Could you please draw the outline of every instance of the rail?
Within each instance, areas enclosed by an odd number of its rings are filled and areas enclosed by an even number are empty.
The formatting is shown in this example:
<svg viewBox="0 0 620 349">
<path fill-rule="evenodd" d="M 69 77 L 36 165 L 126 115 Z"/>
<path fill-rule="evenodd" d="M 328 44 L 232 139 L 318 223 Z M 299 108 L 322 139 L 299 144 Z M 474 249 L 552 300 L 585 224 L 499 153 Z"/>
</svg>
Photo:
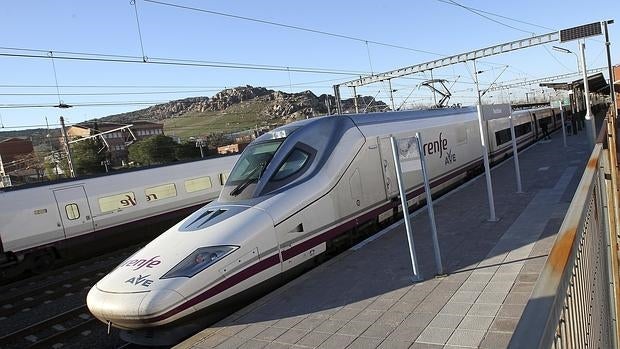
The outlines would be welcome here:
<svg viewBox="0 0 620 349">
<path fill-rule="evenodd" d="M 618 301 L 618 239 L 617 235 L 618 211 L 617 181 L 618 177 L 614 118 L 608 114 L 588 162 L 585 171 L 545 264 L 509 344 L 509 348 L 618 348 L 618 323 L 617 319 Z"/>
</svg>

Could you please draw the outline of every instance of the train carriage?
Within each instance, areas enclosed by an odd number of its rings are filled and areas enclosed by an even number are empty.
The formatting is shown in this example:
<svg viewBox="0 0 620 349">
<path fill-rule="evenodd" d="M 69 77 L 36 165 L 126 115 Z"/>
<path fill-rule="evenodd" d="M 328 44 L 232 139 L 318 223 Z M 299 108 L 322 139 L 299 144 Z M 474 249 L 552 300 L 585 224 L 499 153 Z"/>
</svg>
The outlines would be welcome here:
<svg viewBox="0 0 620 349">
<path fill-rule="evenodd" d="M 15 274 L 18 269 L 28 269 L 39 270 L 47 267 L 59 257 L 87 251 L 89 246 L 94 250 L 139 241 L 146 236 L 153 237 L 151 229 L 138 230 L 134 228 L 171 219 L 180 219 L 217 197 L 229 172 L 238 156 L 229 156 L 141 170 L 62 182 L 0 192 L 0 270 L 7 274 Z"/>
<path fill-rule="evenodd" d="M 420 131 L 434 193 L 455 184 L 481 166 L 480 132 L 475 107 L 425 111 L 378 113 L 315 118 L 289 124 L 260 137 L 247 147 L 235 165 L 217 200 L 194 213 L 154 240 L 97 283 L 88 294 L 87 303 L 92 313 L 103 322 L 122 329 L 126 340 L 146 344 L 173 344 L 184 331 L 199 328 L 197 320 L 214 321 L 228 305 L 282 279 L 307 264 L 312 263 L 344 241 L 348 242 L 366 225 L 380 223 L 396 214 L 399 203 L 389 136 L 396 136 L 401 154 L 408 200 L 412 206 L 424 199 L 418 152 L 412 137 Z M 537 122 L 554 116 L 544 110 L 514 113 L 518 140 L 523 146 L 536 140 Z M 498 160 L 512 150 L 506 138 L 507 120 L 494 120 L 484 125 L 485 137 L 490 140 L 489 151 Z"/>
</svg>

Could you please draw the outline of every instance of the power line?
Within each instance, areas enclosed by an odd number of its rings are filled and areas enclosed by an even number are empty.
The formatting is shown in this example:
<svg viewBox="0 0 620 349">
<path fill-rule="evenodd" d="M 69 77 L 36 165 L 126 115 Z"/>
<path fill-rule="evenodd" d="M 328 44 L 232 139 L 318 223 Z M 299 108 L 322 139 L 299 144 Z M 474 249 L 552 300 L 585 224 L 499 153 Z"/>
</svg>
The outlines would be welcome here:
<svg viewBox="0 0 620 349">
<path fill-rule="evenodd" d="M 146 62 L 147 58 L 146 59 L 143 43 L 138 13 L 137 4 L 137 0 L 130 0 L 130 5 L 134 6 L 138 34 L 143 61 Z"/>
<path fill-rule="evenodd" d="M 82 93 L 63 93 L 62 96 L 101 96 L 124 95 L 141 95 L 164 94 L 172 94 L 191 93 L 195 93 L 212 92 L 218 90 L 187 90 L 183 91 L 157 91 L 135 92 L 104 92 Z M 52 93 L 0 93 L 0 96 L 55 96 L 58 94 Z"/>
<path fill-rule="evenodd" d="M 356 41 L 364 43 L 369 43 L 381 46 L 395 48 L 422 53 L 440 56 L 444 56 L 438 53 L 392 44 L 355 37 L 347 35 L 339 34 L 293 25 L 286 24 L 254 18 L 247 17 L 204 9 L 160 1 L 152 0 L 143 0 L 146 2 L 177 8 L 199 12 L 247 21 L 275 26 L 302 31 L 329 36 L 334 37 Z"/>
<path fill-rule="evenodd" d="M 64 88 L 142 88 L 146 89 L 157 88 L 177 88 L 200 89 L 206 89 L 221 90 L 227 88 L 223 86 L 210 86 L 188 85 L 58 85 L 59 87 Z M 30 85 L 26 84 L 0 84 L 0 88 L 53 88 L 57 87 L 54 85 L 34 84 Z"/>
<path fill-rule="evenodd" d="M 49 125 L 44 124 L 34 124 L 30 125 L 19 125 L 7 126 L 3 126 L 2 129 L 7 129 L 26 128 L 43 129 Z M 51 126 L 60 126 L 60 124 L 49 124 L 50 127 Z M 1 129 L 0 132 L 2 132 Z"/>
<path fill-rule="evenodd" d="M 558 29 L 556 29 L 547 27 L 532 23 L 505 16 L 490 12 L 459 4 L 454 1 L 446 0 L 437 0 L 438 1 L 450 5 L 465 8 L 471 11 L 474 11 L 482 13 L 487 14 L 501 18 L 528 25 L 536 27 L 547 30 L 554 31 Z"/>
<path fill-rule="evenodd" d="M 18 48 L 0 47 L 1 50 L 15 51 L 20 53 L 12 53 L 2 52 L 0 56 L 6 57 L 27 58 L 50 59 L 50 54 L 54 54 L 52 58 L 66 60 L 117 63 L 133 63 L 176 66 L 221 68 L 271 71 L 287 71 L 304 73 L 325 74 L 355 76 L 360 75 L 368 75 L 367 72 L 305 67 L 288 67 L 284 66 L 226 62 L 157 57 L 148 57 L 144 61 L 142 57 L 121 55 L 104 54 L 81 52 L 55 51 L 26 48 Z"/>
<path fill-rule="evenodd" d="M 150 89 L 165 88 L 188 89 L 200 89 L 203 91 L 221 91 L 230 88 L 235 88 L 237 87 L 215 86 L 189 85 L 86 85 L 70 84 L 68 85 L 57 85 L 61 88 L 99 88 L 103 89 L 114 88 L 137 89 Z M 55 85 L 35 84 L 0 84 L 0 88 L 55 88 Z M 305 86 L 320 83 L 344 81 L 346 80 L 341 78 L 339 79 L 329 79 L 310 81 L 305 82 L 293 83 L 292 86 Z M 287 87 L 290 85 L 288 84 L 270 85 L 262 86 L 265 88 L 276 88 Z M 332 85 L 325 85 L 317 87 L 332 87 Z"/>
<path fill-rule="evenodd" d="M 491 21 L 506 27 L 523 32 L 534 35 L 535 33 L 521 29 L 505 23 L 499 21 L 489 17 L 474 9 L 463 5 L 453 0 L 446 0 L 450 3 L 454 5 L 462 8 L 466 10 L 484 18 Z"/>
<path fill-rule="evenodd" d="M 97 106 L 95 107 L 110 106 L 116 106 L 139 105 L 150 105 L 167 103 L 171 101 L 131 101 L 127 102 L 102 102 L 80 103 L 70 103 L 71 106 L 90 107 Z M 7 109 L 30 108 L 57 108 L 58 105 L 47 104 L 41 103 L 42 104 L 35 103 L 30 104 L 0 104 L 0 109 Z"/>
</svg>

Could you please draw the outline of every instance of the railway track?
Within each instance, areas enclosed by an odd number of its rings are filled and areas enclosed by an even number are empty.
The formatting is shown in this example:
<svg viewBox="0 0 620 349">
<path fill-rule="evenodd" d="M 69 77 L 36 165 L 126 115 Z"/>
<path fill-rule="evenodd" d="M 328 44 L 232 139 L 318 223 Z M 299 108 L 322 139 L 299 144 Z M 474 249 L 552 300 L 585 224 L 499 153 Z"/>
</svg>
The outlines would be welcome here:
<svg viewBox="0 0 620 349">
<path fill-rule="evenodd" d="M 48 348 L 53 346 L 58 343 L 64 343 L 65 339 L 73 337 L 75 334 L 80 332 L 95 322 L 95 318 L 90 314 L 85 304 L 55 316 L 10 333 L 0 338 L 1 348 Z"/>
<path fill-rule="evenodd" d="M 86 343 L 77 347 L 98 347 L 94 345 L 86 345 L 95 334 L 97 342 L 118 342 L 118 340 L 107 339 L 103 325 L 90 314 L 85 304 L 85 295 L 92 285 L 134 251 L 139 246 L 132 246 L 116 252 L 101 256 L 40 275 L 21 280 L 0 287 L 0 318 L 3 329 L 0 333 L 0 348 L 6 349 L 19 348 L 46 348 L 73 347 L 76 340 L 81 340 Z M 106 343 L 103 347 L 114 347 L 118 343 Z"/>
<path fill-rule="evenodd" d="M 129 255 L 136 247 L 131 247 L 103 257 L 99 257 L 95 263 L 88 261 L 56 271 L 51 275 L 35 277 L 20 281 L 0 288 L 0 319 L 5 319 L 17 313 L 29 311 L 35 307 L 65 296 L 71 296 L 75 294 L 81 294 L 88 290 L 96 281 L 116 266 L 121 260 Z"/>
<path fill-rule="evenodd" d="M 8 296 L 0 298 L 0 304 L 3 304 L 0 310 L 0 317 L 8 317 L 21 311 L 27 311 L 40 304 L 65 296 L 79 293 L 83 293 L 89 289 L 96 280 L 96 277 L 100 277 L 113 268 L 114 262 L 108 265 L 102 266 L 93 270 L 86 271 L 73 280 L 61 280 L 42 286 L 34 287 L 26 291 L 15 294 L 8 293 Z"/>
</svg>

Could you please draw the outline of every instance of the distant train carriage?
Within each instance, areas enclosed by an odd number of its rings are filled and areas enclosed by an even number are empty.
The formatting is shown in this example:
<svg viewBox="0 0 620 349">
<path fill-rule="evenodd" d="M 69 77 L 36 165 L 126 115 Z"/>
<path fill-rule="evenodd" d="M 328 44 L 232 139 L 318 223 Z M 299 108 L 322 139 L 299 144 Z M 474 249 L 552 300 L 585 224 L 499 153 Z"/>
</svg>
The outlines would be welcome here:
<svg viewBox="0 0 620 349">
<path fill-rule="evenodd" d="M 90 242 L 92 247 L 120 245 L 120 239 L 136 242 L 153 231 L 147 228 L 127 233 L 130 229 L 184 216 L 217 197 L 230 171 L 238 156 L 223 157 L 108 175 L 19 189 L 0 191 L 0 270 L 18 266 L 23 269 L 42 269 L 53 263 L 55 259 L 79 250 L 74 248 Z"/>
</svg>

